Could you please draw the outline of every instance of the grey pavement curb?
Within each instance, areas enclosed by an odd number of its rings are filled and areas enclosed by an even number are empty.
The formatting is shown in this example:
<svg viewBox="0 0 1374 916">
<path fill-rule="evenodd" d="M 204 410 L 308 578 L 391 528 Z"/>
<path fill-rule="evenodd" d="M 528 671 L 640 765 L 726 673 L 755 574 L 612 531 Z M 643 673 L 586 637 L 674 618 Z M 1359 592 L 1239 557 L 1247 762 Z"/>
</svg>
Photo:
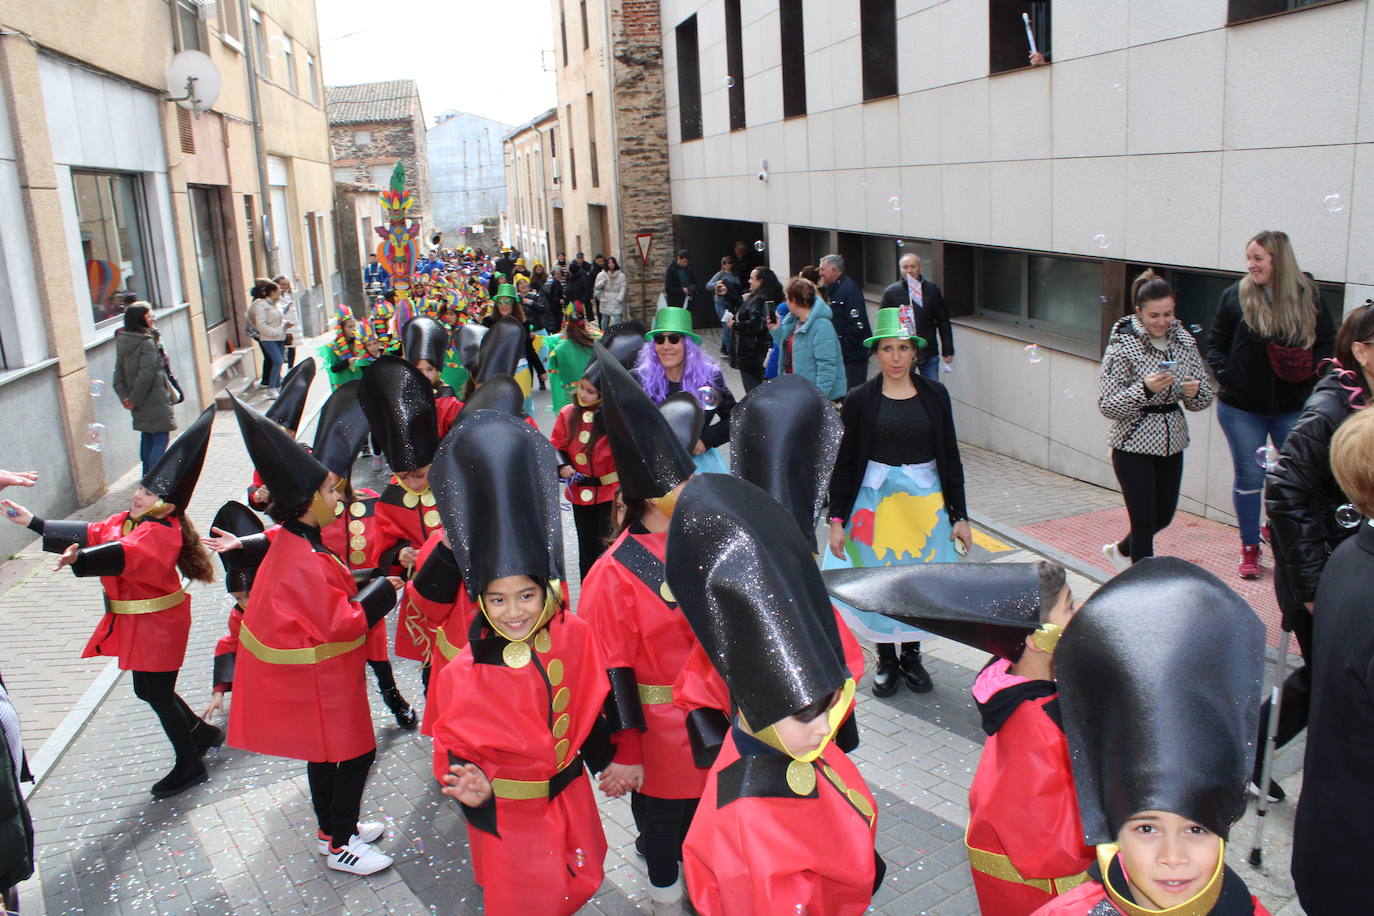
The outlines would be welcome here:
<svg viewBox="0 0 1374 916">
<path fill-rule="evenodd" d="M 1048 544 L 1026 535 L 1017 529 L 1004 526 L 978 513 L 970 512 L 969 517 L 977 526 L 985 529 L 1002 539 L 1038 554 L 1065 567 L 1100 585 L 1104 583 L 1108 577 L 1102 570 Z"/>
</svg>

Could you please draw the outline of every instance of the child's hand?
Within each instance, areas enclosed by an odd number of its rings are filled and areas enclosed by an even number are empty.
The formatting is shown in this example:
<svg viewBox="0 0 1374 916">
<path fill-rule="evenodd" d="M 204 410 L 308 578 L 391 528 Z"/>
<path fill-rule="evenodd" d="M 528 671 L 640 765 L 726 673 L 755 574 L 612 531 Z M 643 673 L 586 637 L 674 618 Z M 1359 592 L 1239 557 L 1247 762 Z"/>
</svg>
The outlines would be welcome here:
<svg viewBox="0 0 1374 916">
<path fill-rule="evenodd" d="M 413 546 L 406 546 L 401 549 L 398 554 L 398 560 L 399 564 L 407 569 L 412 569 L 416 564 L 418 556 L 418 552 Z"/>
<path fill-rule="evenodd" d="M 200 718 L 208 722 L 213 714 L 220 713 L 223 711 L 224 699 L 224 693 L 217 690 L 212 692 L 212 699 L 204 711 L 200 714 Z"/>
<path fill-rule="evenodd" d="M 31 512 L 24 507 L 8 499 L 3 499 L 0 503 L 4 508 L 5 517 L 15 524 L 25 527 L 32 521 L 33 516 Z"/>
<path fill-rule="evenodd" d="M 388 582 L 393 588 L 395 590 L 399 592 L 405 587 L 405 580 L 397 576 L 387 576 L 386 578 Z"/>
<path fill-rule="evenodd" d="M 70 544 L 59 557 L 57 563 L 53 568 L 53 572 L 59 570 L 74 563 L 80 546 L 76 544 Z"/>
<path fill-rule="evenodd" d="M 451 765 L 449 775 L 444 777 L 445 786 L 441 791 L 468 807 L 479 807 L 485 804 L 492 794 L 491 783 L 475 764 Z"/>
<path fill-rule="evenodd" d="M 637 790 L 642 787 L 644 776 L 644 768 L 642 764 L 628 765 L 611 763 L 602 773 L 599 780 L 599 787 L 602 792 L 611 797 L 621 797 L 626 791 Z"/>
<path fill-rule="evenodd" d="M 201 537 L 202 544 L 208 549 L 216 553 L 221 553 L 242 548 L 242 542 L 238 537 L 217 527 L 211 527 L 210 531 L 211 537 Z"/>
</svg>

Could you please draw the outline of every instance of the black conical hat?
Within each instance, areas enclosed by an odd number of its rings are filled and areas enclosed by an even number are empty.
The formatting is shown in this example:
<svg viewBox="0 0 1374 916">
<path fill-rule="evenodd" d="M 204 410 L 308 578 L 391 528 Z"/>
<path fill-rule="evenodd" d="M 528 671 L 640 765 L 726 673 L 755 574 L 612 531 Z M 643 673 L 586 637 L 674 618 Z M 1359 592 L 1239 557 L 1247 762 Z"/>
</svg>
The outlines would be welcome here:
<svg viewBox="0 0 1374 916">
<path fill-rule="evenodd" d="M 298 443 L 283 428 L 236 397 L 230 396 L 243 439 L 251 461 L 271 494 L 274 503 L 281 505 L 294 505 L 309 501 L 328 476 L 329 471 Z"/>
<path fill-rule="evenodd" d="M 517 381 L 509 375 L 497 375 L 487 380 L 468 398 L 458 416 L 458 423 L 478 410 L 495 410 L 522 418 L 525 394 Z"/>
<path fill-rule="evenodd" d="M 467 323 L 460 326 L 457 331 L 457 337 L 460 359 L 463 366 L 471 373 L 475 374 L 480 355 L 481 343 L 488 331 L 485 326 L 477 323 Z"/>
<path fill-rule="evenodd" d="M 298 431 L 305 408 L 310 388 L 315 376 L 316 365 L 313 359 L 306 359 L 290 370 L 282 382 L 279 395 L 266 409 L 265 416 L 292 432 Z"/>
<path fill-rule="evenodd" d="M 641 321 L 632 320 L 611 325 L 599 341 L 627 369 L 631 369 L 636 365 L 639 354 L 646 342 L 644 337 L 651 330 Z"/>
<path fill-rule="evenodd" d="M 699 401 L 689 392 L 678 391 L 668 396 L 659 406 L 660 411 L 668 421 L 669 425 L 678 441 L 689 454 L 699 439 L 705 424 L 705 413 Z"/>
<path fill-rule="evenodd" d="M 329 470 L 346 478 L 351 476 L 354 463 L 369 434 L 369 425 L 358 397 L 361 381 L 355 379 L 340 385 L 325 402 L 318 417 L 312 452 L 315 458 Z"/>
<path fill-rule="evenodd" d="M 219 509 L 211 523 L 211 527 L 240 537 L 262 533 L 264 526 L 256 514 L 246 506 L 236 501 L 228 501 Z M 244 550 L 231 550 L 218 554 L 224 568 L 226 591 L 230 592 L 250 590 L 258 564 L 246 562 Z"/>
<path fill-rule="evenodd" d="M 898 621 L 1008 659 L 1017 658 L 1027 636 L 1040 625 L 1039 573 L 1036 563 L 931 563 L 826 570 L 821 574 L 832 597 L 861 611 L 879 613 Z"/>
<path fill-rule="evenodd" d="M 191 425 L 169 445 L 163 455 L 141 481 L 143 487 L 164 501 L 175 506 L 180 513 L 185 513 L 202 470 L 208 447 L 215 411 L 212 405 L 203 411 Z"/>
<path fill-rule="evenodd" d="M 428 477 L 445 529 L 470 597 L 475 598 L 492 580 L 514 574 L 563 580 L 562 530 L 557 489 L 549 484 L 557 474 L 557 459 L 548 439 L 523 420 L 503 412 L 484 410 L 474 412 L 445 437 Z"/>
<path fill-rule="evenodd" d="M 411 364 L 395 356 L 382 356 L 364 370 L 358 397 L 367 418 L 370 429 L 393 470 L 405 472 L 417 470 L 432 463 L 438 443 L 438 421 L 433 388 L 429 381 Z"/>
<path fill-rule="evenodd" d="M 425 359 L 438 370 L 443 368 L 450 339 L 449 330 L 435 319 L 424 316 L 415 318 L 407 324 L 404 330 L 403 352 L 407 361 L 414 365 L 421 359 Z"/>
<path fill-rule="evenodd" d="M 678 439 L 668 421 L 637 381 L 599 342 L 595 347 L 596 359 L 602 370 L 601 391 L 603 402 L 602 412 L 622 491 L 626 498 L 644 499 L 662 496 L 695 472 L 695 466 L 688 452 Z"/>
<path fill-rule="evenodd" d="M 817 520 L 824 502 L 844 427 L 834 407 L 806 377 L 788 373 L 755 387 L 731 412 L 731 472 L 767 491 L 792 514 L 808 540 L 813 539 Z"/>
<path fill-rule="evenodd" d="M 1055 651 L 1055 672 L 1085 838 L 1089 844 L 1114 842 L 1125 820 L 1145 809 L 1176 813 L 1225 838 L 1246 807 L 1246 787 L 1254 757 L 1264 662 L 1265 628 L 1244 600 L 1214 575 L 1186 561 L 1167 557 L 1142 560 L 1104 584 L 1071 619 Z"/>
<path fill-rule="evenodd" d="M 754 485 L 727 475 L 709 474 L 694 478 L 682 491 L 671 518 L 667 541 L 666 573 L 668 585 L 692 628 L 752 728 L 764 728 L 824 698 L 842 686 L 849 676 L 832 607 L 810 548 L 785 509 Z"/>
<path fill-rule="evenodd" d="M 528 330 L 514 317 L 507 316 L 496 319 L 480 342 L 478 363 L 474 374 L 479 384 L 497 375 L 514 375 L 519 362 L 525 355 L 528 344 Z"/>
</svg>

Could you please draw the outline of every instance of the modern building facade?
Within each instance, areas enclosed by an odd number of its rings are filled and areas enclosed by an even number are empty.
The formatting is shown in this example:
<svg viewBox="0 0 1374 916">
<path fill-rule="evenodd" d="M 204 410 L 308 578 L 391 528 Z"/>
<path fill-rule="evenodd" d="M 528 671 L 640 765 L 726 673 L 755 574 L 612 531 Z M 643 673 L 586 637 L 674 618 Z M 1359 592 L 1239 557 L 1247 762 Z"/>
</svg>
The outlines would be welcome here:
<svg viewBox="0 0 1374 916">
<path fill-rule="evenodd" d="M 554 232 L 555 214 L 552 205 L 555 177 L 561 178 L 561 164 L 557 158 L 558 108 L 552 108 L 508 133 L 503 139 L 503 159 L 508 202 L 501 228 L 503 242 L 522 252 L 531 268 L 535 262 L 550 265 L 553 245 L 561 244 L 562 230 Z"/>
<path fill-rule="evenodd" d="M 507 205 L 505 173 L 502 164 L 502 140 L 513 128 L 509 125 L 468 113 L 448 110 L 437 116 L 435 124 L 427 131 L 432 219 L 434 227 L 445 233 L 446 245 L 458 245 L 459 230 L 478 224 L 496 226 Z"/>
<path fill-rule="evenodd" d="M 335 181 L 356 183 L 383 189 L 388 187 L 397 161 L 404 165 L 407 185 L 413 193 L 412 217 L 432 215 L 426 124 L 417 87 L 413 80 L 394 80 L 381 82 L 328 87 L 329 129 Z"/>
<path fill-rule="evenodd" d="M 235 364 L 252 376 L 254 356 L 242 327 L 254 276 L 293 273 L 307 332 L 335 273 L 329 229 L 332 188 L 314 3 L 309 0 L 224 0 L 217 4 L 180 0 L 140 0 L 114 5 L 55 0 L 44 4 L 7 4 L 0 13 L 0 297 L 0 399 L 9 428 L 26 432 L 11 437 L 4 465 L 42 471 L 45 483 L 24 498 L 41 515 L 60 516 L 94 497 L 138 462 L 138 438 L 110 386 L 122 295 L 129 293 L 153 303 L 171 364 L 188 397 L 176 412 L 182 429 L 211 400 L 219 376 Z M 194 49 L 207 54 L 221 77 L 218 100 L 197 115 L 166 100 L 165 71 L 175 52 Z M 0 532 L 0 552 L 18 548 L 24 532 Z"/>
<path fill-rule="evenodd" d="M 1098 365 L 1111 323 L 1127 310 L 1130 280 L 1147 265 L 1161 271 L 1177 288 L 1180 319 L 1206 335 L 1220 292 L 1240 275 L 1246 241 L 1260 229 L 1285 229 L 1336 317 L 1374 295 L 1374 63 L 1364 51 L 1374 42 L 1374 20 L 1367 0 L 1198 0 L 1188 3 L 839 0 L 662 0 L 662 44 L 668 104 L 668 144 L 675 228 L 685 246 L 714 258 L 740 237 L 763 243 L 767 260 L 781 274 L 839 251 L 874 305 L 904 252 L 917 251 L 956 314 L 954 370 L 943 377 L 956 400 L 958 432 L 964 441 L 1113 488 L 1105 422 L 1096 409 Z M 1231 519 L 1232 460 L 1211 412 L 1190 417 L 1194 440 L 1186 456 L 1183 509 Z M 1024 11 L 1047 65 L 1031 67 Z"/>
</svg>

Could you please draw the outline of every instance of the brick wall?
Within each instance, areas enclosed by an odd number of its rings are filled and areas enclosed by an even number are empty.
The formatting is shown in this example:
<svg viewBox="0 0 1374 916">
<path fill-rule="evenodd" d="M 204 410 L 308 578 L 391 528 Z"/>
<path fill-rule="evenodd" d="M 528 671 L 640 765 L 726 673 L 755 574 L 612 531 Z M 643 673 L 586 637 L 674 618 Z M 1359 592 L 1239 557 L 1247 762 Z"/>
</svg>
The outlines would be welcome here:
<svg viewBox="0 0 1374 916">
<path fill-rule="evenodd" d="M 357 123 L 331 123 L 330 134 L 333 165 L 336 169 L 353 167 L 355 181 L 362 184 L 375 184 L 371 175 L 373 165 L 391 165 L 400 160 L 405 166 L 407 188 L 412 190 L 415 202 L 411 210 L 412 215 L 427 215 L 430 209 L 427 152 L 425 146 L 423 125 L 417 130 L 418 121 L 413 118 L 402 121 Z M 371 143 L 360 146 L 353 143 L 357 131 L 371 131 Z M 387 187 L 390 174 L 381 186 Z"/>
</svg>

